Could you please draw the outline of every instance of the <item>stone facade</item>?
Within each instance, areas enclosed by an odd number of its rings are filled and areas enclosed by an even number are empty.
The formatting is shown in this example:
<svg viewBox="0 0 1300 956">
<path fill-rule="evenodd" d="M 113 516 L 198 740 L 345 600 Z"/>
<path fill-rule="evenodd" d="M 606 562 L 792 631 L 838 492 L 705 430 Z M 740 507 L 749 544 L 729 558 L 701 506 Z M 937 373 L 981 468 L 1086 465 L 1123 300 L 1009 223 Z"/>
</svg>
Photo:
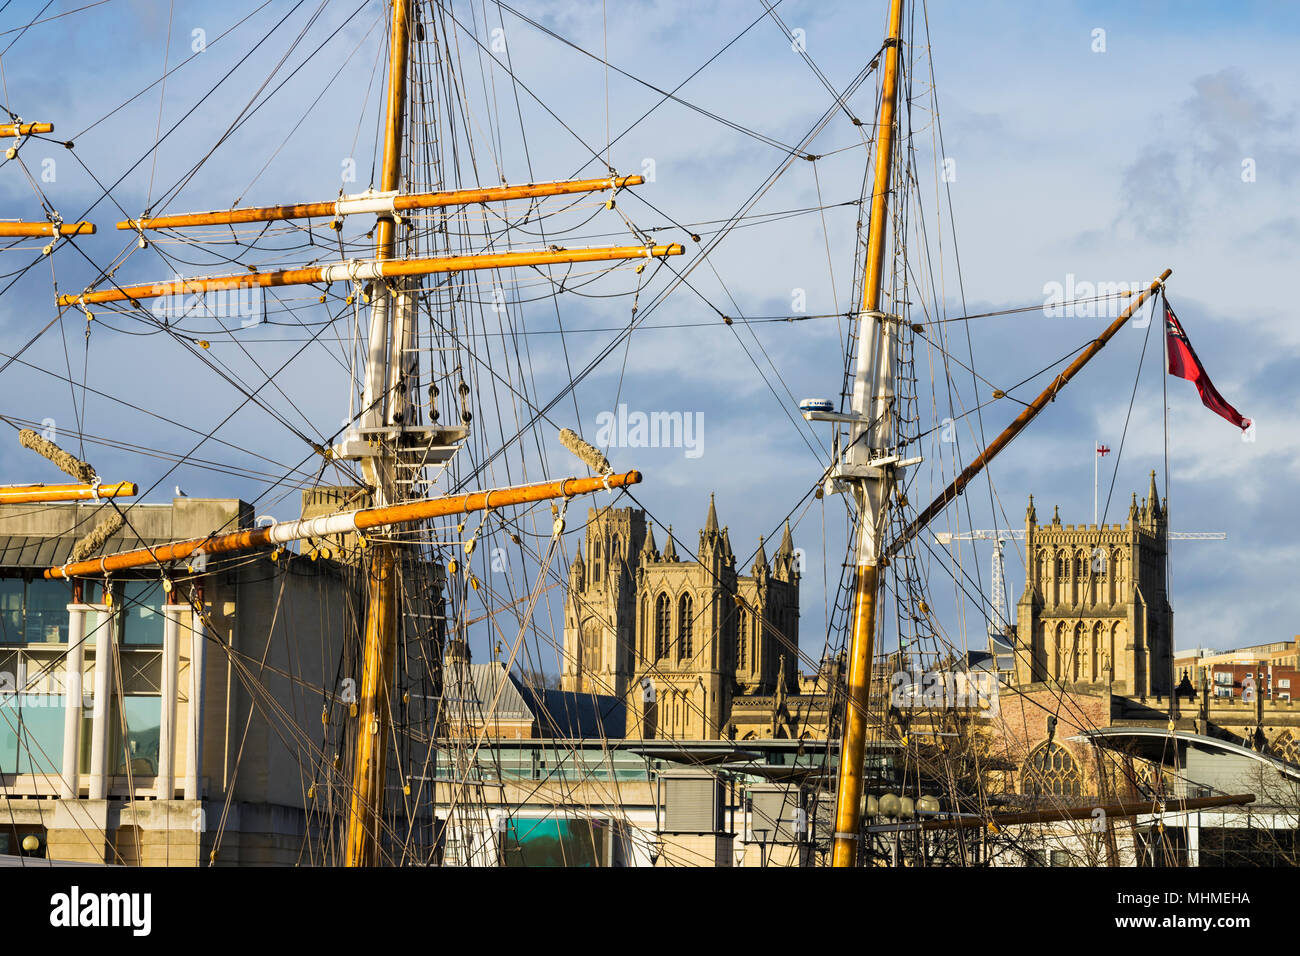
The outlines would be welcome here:
<svg viewBox="0 0 1300 956">
<path fill-rule="evenodd" d="M 561 684 L 564 690 L 622 696 L 628 701 L 628 737 L 679 739 L 714 739 L 744 736 L 800 736 L 788 700 L 799 693 L 798 657 L 799 567 L 788 525 L 778 549 L 769 562 L 762 540 L 748 576 L 739 575 L 726 526 L 720 527 L 712 498 L 694 561 L 679 558 L 671 527 L 661 553 L 642 511 L 629 508 L 590 510 L 584 543 L 570 568 L 565 608 L 565 661 Z M 762 700 L 758 716 L 736 721 L 744 701 Z"/>
<path fill-rule="evenodd" d="M 1157 494 L 1154 471 L 1148 493 L 1140 504 L 1135 493 L 1126 523 L 1108 525 L 1062 525 L 1058 511 L 1049 524 L 1039 526 L 1032 496 L 1026 514 L 1026 585 L 1017 609 L 1017 639 L 1023 651 L 1017 655 L 1017 682 L 1023 685 L 1043 681 L 1070 684 L 1097 684 L 1136 697 L 1167 696 L 1173 689 L 1173 616 L 1165 585 L 1167 513 Z"/>
</svg>

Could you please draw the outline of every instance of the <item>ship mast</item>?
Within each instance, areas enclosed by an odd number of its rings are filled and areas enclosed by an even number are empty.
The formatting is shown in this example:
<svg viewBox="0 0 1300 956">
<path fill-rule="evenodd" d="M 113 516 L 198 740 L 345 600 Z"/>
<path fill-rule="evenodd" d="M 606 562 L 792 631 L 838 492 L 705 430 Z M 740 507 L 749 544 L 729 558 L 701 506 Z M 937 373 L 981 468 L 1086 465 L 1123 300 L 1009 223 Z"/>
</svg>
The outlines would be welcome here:
<svg viewBox="0 0 1300 956">
<path fill-rule="evenodd" d="M 368 573 L 368 595 L 351 790 L 344 859 L 345 866 L 370 866 L 378 862 L 386 768 L 390 689 L 396 639 L 397 605 L 394 545 L 380 541 L 371 552 Z M 400 425 L 404 416 L 403 388 L 388 389 L 389 375 L 402 376 L 413 341 L 410 298 L 404 278 L 383 284 L 373 302 L 362 403 L 362 425 L 374 428 L 381 423 Z M 400 185 L 412 0 L 393 0 L 380 192 L 395 192 Z M 391 503 L 396 458 L 393 443 L 380 439 L 380 454 L 363 458 L 363 471 L 379 507 Z M 376 258 L 381 261 L 395 258 L 395 219 L 381 215 L 376 226 Z M 396 407 L 386 409 L 385 394 Z"/>
<path fill-rule="evenodd" d="M 889 209 L 888 204 L 894 144 L 903 0 L 891 0 L 888 33 L 884 46 L 882 90 L 877 131 L 874 178 L 856 366 L 851 409 L 850 444 L 833 476 L 851 487 L 857 503 L 856 552 L 856 580 L 850 645 L 846 711 L 840 750 L 832 866 L 851 867 L 856 864 L 860 825 L 860 806 L 876 616 L 878 572 L 886 509 L 895 480 L 893 463 L 883 461 L 893 440 L 893 370 L 899 318 L 880 312 Z"/>
</svg>

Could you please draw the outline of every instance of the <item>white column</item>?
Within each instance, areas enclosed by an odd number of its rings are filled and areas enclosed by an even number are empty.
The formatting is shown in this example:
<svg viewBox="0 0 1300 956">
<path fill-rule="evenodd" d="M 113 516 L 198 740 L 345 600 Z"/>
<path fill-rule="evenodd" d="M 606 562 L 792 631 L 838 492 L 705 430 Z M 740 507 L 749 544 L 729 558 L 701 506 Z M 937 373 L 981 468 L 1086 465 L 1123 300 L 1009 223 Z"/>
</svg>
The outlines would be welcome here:
<svg viewBox="0 0 1300 956">
<path fill-rule="evenodd" d="M 97 605 L 98 619 L 93 631 L 95 649 L 91 760 L 89 794 L 91 800 L 101 800 L 106 798 L 110 734 L 112 675 L 113 660 L 116 647 L 116 616 L 109 605 Z"/>
<path fill-rule="evenodd" d="M 65 662 L 66 666 L 64 691 L 65 699 L 64 730 L 62 756 L 62 779 L 61 796 L 66 799 L 75 799 L 79 792 L 79 766 L 83 700 L 84 643 L 86 614 L 94 607 L 84 604 L 70 604 L 66 607 L 69 613 L 68 646 Z"/>
<path fill-rule="evenodd" d="M 165 618 L 160 681 L 161 703 L 158 765 L 155 783 L 155 795 L 157 799 L 169 800 L 173 798 L 175 778 L 174 763 L 178 668 L 179 628 L 180 614 L 188 610 L 188 605 L 167 604 L 161 608 Z"/>
<path fill-rule="evenodd" d="M 202 770 L 204 661 L 206 648 L 205 625 L 199 610 L 192 615 L 189 679 L 189 703 L 187 717 L 186 773 L 184 787 L 184 800 L 200 800 L 200 782 Z"/>
</svg>

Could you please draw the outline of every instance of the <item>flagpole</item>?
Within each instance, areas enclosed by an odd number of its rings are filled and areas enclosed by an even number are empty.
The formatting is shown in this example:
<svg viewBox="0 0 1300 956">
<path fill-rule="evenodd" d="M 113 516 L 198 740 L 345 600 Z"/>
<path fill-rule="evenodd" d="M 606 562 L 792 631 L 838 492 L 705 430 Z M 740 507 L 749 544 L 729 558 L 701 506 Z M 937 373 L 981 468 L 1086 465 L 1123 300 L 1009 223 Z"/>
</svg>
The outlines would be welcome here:
<svg viewBox="0 0 1300 956">
<path fill-rule="evenodd" d="M 1168 494 L 1169 490 L 1169 424 L 1167 390 L 1170 360 L 1169 355 L 1169 329 L 1167 297 L 1163 289 L 1159 301 L 1161 329 L 1162 407 L 1163 412 L 1165 509 L 1164 514 L 1164 546 L 1165 598 L 1166 606 L 1172 606 L 1172 564 L 1169 546 Z M 1177 679 L 1171 653 L 1169 680 L 1171 717 L 1171 723 L 1177 715 L 1177 694 L 1173 692 Z M 1171 632 L 1168 636 L 1170 650 L 1174 647 L 1171 616 Z"/>
<path fill-rule="evenodd" d="M 1093 457 L 1094 463 L 1094 527 L 1098 522 L 1098 488 L 1099 474 L 1100 442 L 1095 440 L 1094 445 L 1094 453 Z"/>
</svg>

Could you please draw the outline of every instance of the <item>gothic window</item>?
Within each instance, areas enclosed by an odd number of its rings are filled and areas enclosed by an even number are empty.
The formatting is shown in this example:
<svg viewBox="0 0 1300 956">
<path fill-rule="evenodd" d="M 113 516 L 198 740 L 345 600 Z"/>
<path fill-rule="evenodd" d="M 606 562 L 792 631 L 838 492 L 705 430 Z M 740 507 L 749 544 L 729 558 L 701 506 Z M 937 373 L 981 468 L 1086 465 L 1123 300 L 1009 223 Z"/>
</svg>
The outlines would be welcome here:
<svg viewBox="0 0 1300 956">
<path fill-rule="evenodd" d="M 694 623 L 693 602 L 690 594 L 682 594 L 678 603 L 679 656 L 683 659 L 688 659 L 693 656 L 692 637 Z"/>
<path fill-rule="evenodd" d="M 1129 780 L 1137 796 L 1144 798 L 1154 797 L 1160 795 L 1164 789 L 1164 780 L 1161 765 L 1144 759 L 1134 758 L 1131 763 L 1131 772 Z"/>
<path fill-rule="evenodd" d="M 580 669 L 582 673 L 595 674 L 600 671 L 600 656 L 601 630 L 598 624 L 592 623 L 586 625 L 582 630 L 581 639 L 582 644 L 581 648 Z"/>
<path fill-rule="evenodd" d="M 1086 631 L 1082 622 L 1078 622 L 1075 627 L 1071 652 L 1073 666 L 1071 674 L 1071 680 L 1078 681 L 1082 678 L 1083 664 L 1086 651 L 1084 635 Z"/>
<path fill-rule="evenodd" d="M 601 570 L 602 550 L 600 539 L 594 539 L 592 546 L 592 571 L 593 583 L 599 583 L 601 580 Z"/>
<path fill-rule="evenodd" d="M 1058 578 L 1063 578 L 1069 575 L 1070 570 L 1069 563 L 1069 559 L 1059 552 L 1056 561 L 1056 574 Z"/>
<path fill-rule="evenodd" d="M 1290 730 L 1283 730 L 1273 741 L 1271 747 L 1272 754 L 1278 758 L 1293 764 L 1300 764 L 1300 749 L 1294 736 Z"/>
<path fill-rule="evenodd" d="M 1087 554 L 1083 549 L 1077 551 L 1075 558 L 1075 574 L 1081 577 L 1087 577 L 1090 570 Z"/>
<path fill-rule="evenodd" d="M 1021 791 L 1027 795 L 1047 795 L 1073 797 L 1082 796 L 1083 775 L 1079 765 L 1069 751 L 1054 742 L 1041 744 L 1029 756 L 1022 771 Z"/>
<path fill-rule="evenodd" d="M 1108 556 L 1106 550 L 1100 547 L 1096 547 L 1093 552 L 1092 567 L 1093 572 L 1100 576 L 1106 576 L 1108 569 Z"/>
<path fill-rule="evenodd" d="M 1089 661 L 1090 679 L 1095 682 L 1100 681 L 1102 677 L 1101 670 L 1101 660 L 1104 644 L 1104 625 L 1100 621 L 1094 625 L 1091 643 L 1089 650 Z"/>
<path fill-rule="evenodd" d="M 748 610 L 742 607 L 739 616 L 736 661 L 737 669 L 743 670 L 748 668 L 748 650 L 750 626 L 750 615 Z"/>
<path fill-rule="evenodd" d="M 647 598 L 643 597 L 641 601 L 640 610 L 641 645 L 641 653 L 643 657 L 649 658 L 651 649 L 650 644 L 651 625 L 649 615 L 649 603 Z"/>
<path fill-rule="evenodd" d="M 670 624 L 671 614 L 670 601 L 667 594 L 661 592 L 656 599 L 655 616 L 655 660 L 661 659 L 667 656 L 670 639 Z"/>
</svg>

